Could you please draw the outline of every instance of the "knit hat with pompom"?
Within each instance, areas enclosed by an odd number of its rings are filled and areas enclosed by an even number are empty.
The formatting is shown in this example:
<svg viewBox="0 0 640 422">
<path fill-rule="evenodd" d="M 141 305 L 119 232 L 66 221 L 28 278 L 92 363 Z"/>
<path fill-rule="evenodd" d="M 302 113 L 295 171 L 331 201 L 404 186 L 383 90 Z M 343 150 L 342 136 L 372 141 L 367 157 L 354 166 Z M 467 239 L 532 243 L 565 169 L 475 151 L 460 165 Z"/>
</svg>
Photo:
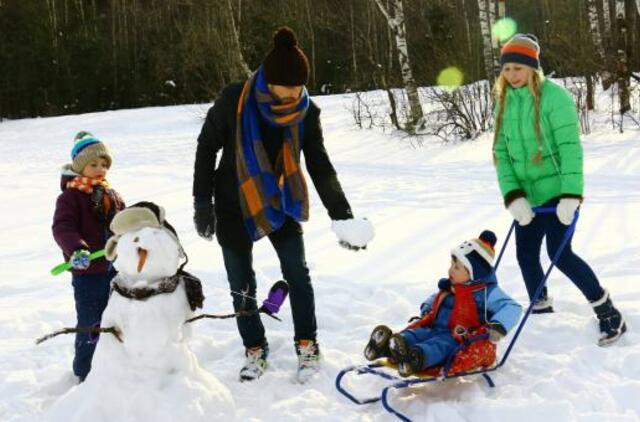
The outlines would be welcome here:
<svg viewBox="0 0 640 422">
<path fill-rule="evenodd" d="M 295 33 L 289 27 L 281 27 L 273 34 L 273 47 L 265 57 L 262 64 L 263 73 L 267 83 L 272 85 L 291 86 L 299 86 L 307 84 L 309 76 L 309 65 L 308 60 L 303 51 L 299 48 Z"/>
<path fill-rule="evenodd" d="M 535 69 L 540 69 L 540 46 L 537 37 L 532 34 L 525 34 L 517 33 L 501 48 L 500 64 L 503 65 L 507 63 L 514 63 L 523 64 Z"/>
<path fill-rule="evenodd" d="M 451 255 L 459 260 L 469 272 L 471 280 L 480 280 L 490 275 L 493 270 L 492 266 L 495 255 L 495 246 L 497 239 L 495 233 L 489 230 L 484 230 L 478 238 L 466 241 L 451 251 Z"/>
<path fill-rule="evenodd" d="M 107 162 L 107 167 L 110 168 L 112 163 L 112 157 L 106 145 L 90 133 L 82 130 L 81 132 L 77 133 L 74 139 L 74 144 L 71 151 L 71 157 L 72 161 L 71 168 L 75 173 L 81 174 L 87 164 L 92 160 L 96 158 L 104 158 Z"/>
</svg>

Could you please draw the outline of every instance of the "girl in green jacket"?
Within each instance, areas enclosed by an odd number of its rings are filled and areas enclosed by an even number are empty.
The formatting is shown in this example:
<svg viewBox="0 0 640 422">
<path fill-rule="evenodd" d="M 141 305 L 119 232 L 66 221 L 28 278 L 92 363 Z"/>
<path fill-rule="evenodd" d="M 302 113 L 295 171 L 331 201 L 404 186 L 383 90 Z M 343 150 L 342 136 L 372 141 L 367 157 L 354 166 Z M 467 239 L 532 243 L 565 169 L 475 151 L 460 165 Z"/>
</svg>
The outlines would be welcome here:
<svg viewBox="0 0 640 422">
<path fill-rule="evenodd" d="M 516 34 L 501 50 L 502 71 L 494 87 L 497 105 L 493 151 L 499 184 L 505 205 L 517 222 L 515 231 L 518 262 L 531 300 L 543 278 L 540 256 L 542 241 L 545 236 L 549 257 L 554 256 L 582 200 L 583 188 L 583 154 L 579 134 L 578 117 L 572 97 L 566 89 L 544 78 L 539 62 L 540 47 L 535 36 L 528 34 Z M 592 269 L 572 251 L 570 238 L 556 265 L 581 291 L 593 307 L 598 319 L 601 335 L 599 345 L 614 343 L 626 330 L 626 324 L 620 312 L 614 307 L 607 291 L 603 289 Z M 532 313 L 553 312 L 552 302 L 545 287 L 541 297 L 534 305 Z M 535 213 L 531 207 L 555 207 L 556 213 Z"/>
</svg>

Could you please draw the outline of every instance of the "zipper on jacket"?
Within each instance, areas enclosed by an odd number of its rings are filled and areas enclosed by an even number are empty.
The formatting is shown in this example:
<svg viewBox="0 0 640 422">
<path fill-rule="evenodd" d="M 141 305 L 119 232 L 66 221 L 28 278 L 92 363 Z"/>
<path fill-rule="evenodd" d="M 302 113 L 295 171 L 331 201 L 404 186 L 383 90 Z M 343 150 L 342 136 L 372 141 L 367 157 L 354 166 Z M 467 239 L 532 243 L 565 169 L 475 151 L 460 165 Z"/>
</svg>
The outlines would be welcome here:
<svg viewBox="0 0 640 422">
<path fill-rule="evenodd" d="M 523 100 L 522 96 L 518 96 L 518 133 L 520 137 L 521 145 L 524 152 L 524 158 L 523 162 L 525 179 L 525 183 L 530 184 L 532 189 L 532 184 L 530 183 L 530 179 L 527 166 L 529 158 L 528 155 L 528 151 L 526 147 L 526 140 L 523 134 L 522 126 L 522 122 L 524 118 L 523 111 Z M 530 200 L 532 198 L 526 198 Z"/>
</svg>

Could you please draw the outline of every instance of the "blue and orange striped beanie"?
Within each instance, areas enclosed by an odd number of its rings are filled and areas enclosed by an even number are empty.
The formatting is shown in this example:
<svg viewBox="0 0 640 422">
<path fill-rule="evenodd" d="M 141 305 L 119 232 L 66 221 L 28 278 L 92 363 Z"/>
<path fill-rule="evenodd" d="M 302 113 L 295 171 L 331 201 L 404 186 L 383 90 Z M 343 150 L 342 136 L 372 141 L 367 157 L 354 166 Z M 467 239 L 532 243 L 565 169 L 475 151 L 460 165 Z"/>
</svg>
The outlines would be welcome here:
<svg viewBox="0 0 640 422">
<path fill-rule="evenodd" d="M 81 174 L 87 164 L 93 159 L 98 158 L 102 158 L 106 159 L 108 168 L 112 163 L 112 157 L 106 145 L 96 138 L 90 133 L 82 130 L 81 132 L 77 133 L 74 139 L 74 144 L 71 151 L 71 157 L 72 161 L 71 168 L 76 173 Z"/>
<path fill-rule="evenodd" d="M 526 65 L 536 69 L 540 68 L 539 56 L 540 54 L 540 47 L 536 35 L 517 33 L 502 47 L 501 51 L 500 64 L 503 65 L 506 63 L 517 63 Z"/>
</svg>

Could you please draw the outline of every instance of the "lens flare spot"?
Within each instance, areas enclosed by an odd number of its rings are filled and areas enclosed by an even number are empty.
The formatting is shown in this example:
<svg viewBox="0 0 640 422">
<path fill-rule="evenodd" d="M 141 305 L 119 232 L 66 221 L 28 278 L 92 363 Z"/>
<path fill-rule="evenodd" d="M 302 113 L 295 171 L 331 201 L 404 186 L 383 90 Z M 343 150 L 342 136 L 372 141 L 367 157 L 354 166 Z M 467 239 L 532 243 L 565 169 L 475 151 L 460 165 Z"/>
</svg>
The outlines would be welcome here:
<svg viewBox="0 0 640 422">
<path fill-rule="evenodd" d="M 462 85 L 464 78 L 462 71 L 456 67 L 451 66 L 444 69 L 440 72 L 437 78 L 437 84 L 444 87 L 448 88 L 453 89 L 457 88 Z"/>
<path fill-rule="evenodd" d="M 493 25 L 492 30 L 492 34 L 498 41 L 502 42 L 506 41 L 512 37 L 516 33 L 517 29 L 517 25 L 516 21 L 508 17 L 500 19 Z"/>
</svg>

